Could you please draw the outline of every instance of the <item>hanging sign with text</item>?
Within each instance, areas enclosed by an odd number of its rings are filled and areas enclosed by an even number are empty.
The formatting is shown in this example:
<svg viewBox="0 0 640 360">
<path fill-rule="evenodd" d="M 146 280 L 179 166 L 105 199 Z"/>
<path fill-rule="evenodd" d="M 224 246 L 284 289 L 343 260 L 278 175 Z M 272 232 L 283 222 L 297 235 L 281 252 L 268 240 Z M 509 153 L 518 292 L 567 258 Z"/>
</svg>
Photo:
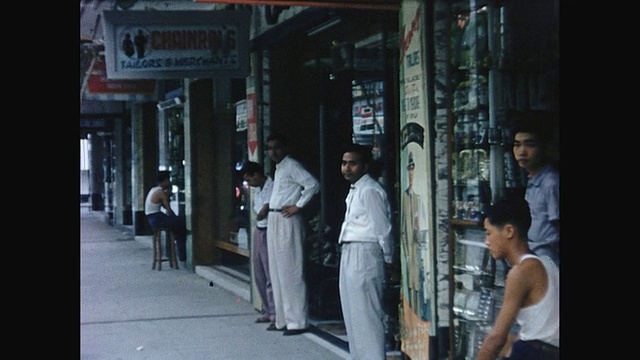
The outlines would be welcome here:
<svg viewBox="0 0 640 360">
<path fill-rule="evenodd" d="M 111 79 L 160 79 L 204 77 L 208 78 L 217 77 L 242 78 L 249 75 L 249 12 L 235 11 L 104 11 L 105 57 L 107 67 L 107 77 Z"/>
<path fill-rule="evenodd" d="M 87 90 L 84 95 L 84 99 L 91 100 L 136 101 L 150 101 L 155 100 L 156 83 L 155 79 L 124 80 L 111 80 L 106 78 L 106 68 L 104 56 L 97 55 L 90 69 Z"/>
</svg>

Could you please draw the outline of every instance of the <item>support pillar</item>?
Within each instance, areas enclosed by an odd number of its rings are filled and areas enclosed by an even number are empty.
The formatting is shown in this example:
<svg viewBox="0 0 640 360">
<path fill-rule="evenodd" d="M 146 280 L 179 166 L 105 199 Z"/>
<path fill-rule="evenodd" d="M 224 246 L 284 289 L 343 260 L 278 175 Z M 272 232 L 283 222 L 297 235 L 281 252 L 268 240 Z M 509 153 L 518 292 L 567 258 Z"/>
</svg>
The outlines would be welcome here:
<svg viewBox="0 0 640 360">
<path fill-rule="evenodd" d="M 88 135 L 91 147 L 90 156 L 90 187 L 89 191 L 90 193 L 91 209 L 94 211 L 104 211 L 104 175 L 102 162 L 103 154 L 102 138 L 94 133 Z"/>
<path fill-rule="evenodd" d="M 156 103 L 152 102 L 148 102 L 143 104 L 133 104 L 131 112 L 132 126 L 132 162 L 131 170 L 132 204 L 134 235 L 152 235 L 152 231 L 144 213 L 144 205 L 146 194 L 157 182 L 156 176 L 158 171 L 158 128 L 156 114 Z"/>
<path fill-rule="evenodd" d="M 113 140 L 114 144 L 113 149 L 114 153 L 113 157 L 115 170 L 112 184 L 113 190 L 114 216 L 113 220 L 114 224 L 123 225 L 133 225 L 131 197 L 132 193 L 131 188 L 131 123 L 129 115 L 122 119 L 117 119 L 114 123 L 114 136 Z"/>
</svg>

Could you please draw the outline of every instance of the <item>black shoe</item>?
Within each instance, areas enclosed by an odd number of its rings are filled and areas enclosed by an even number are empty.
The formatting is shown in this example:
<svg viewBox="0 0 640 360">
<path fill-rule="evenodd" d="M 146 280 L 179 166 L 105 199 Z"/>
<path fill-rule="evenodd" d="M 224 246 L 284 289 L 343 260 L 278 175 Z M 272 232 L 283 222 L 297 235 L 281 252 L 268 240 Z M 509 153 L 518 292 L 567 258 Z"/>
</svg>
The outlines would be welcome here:
<svg viewBox="0 0 640 360">
<path fill-rule="evenodd" d="M 304 328 L 306 329 L 292 329 L 290 330 L 288 329 L 284 331 L 283 335 L 286 336 L 298 335 L 304 333 L 308 331 L 308 329 Z"/>
<path fill-rule="evenodd" d="M 271 322 L 271 320 L 268 315 L 265 314 L 257 318 L 254 322 L 257 323 L 267 323 Z"/>
<path fill-rule="evenodd" d="M 280 329 L 276 327 L 275 323 L 271 323 L 267 329 L 265 330 L 270 331 L 286 331 L 286 327 L 280 328 Z"/>
</svg>

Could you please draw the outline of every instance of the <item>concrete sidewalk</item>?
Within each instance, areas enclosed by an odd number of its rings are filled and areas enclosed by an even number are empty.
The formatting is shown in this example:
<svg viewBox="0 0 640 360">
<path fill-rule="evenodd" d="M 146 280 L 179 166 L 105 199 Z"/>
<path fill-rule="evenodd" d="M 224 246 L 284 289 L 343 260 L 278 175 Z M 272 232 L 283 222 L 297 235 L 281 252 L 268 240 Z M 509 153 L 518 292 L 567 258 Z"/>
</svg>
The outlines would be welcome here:
<svg viewBox="0 0 640 360">
<path fill-rule="evenodd" d="M 224 275 L 210 267 L 197 267 L 195 272 L 182 267 L 178 270 L 170 268 L 165 261 L 161 271 L 151 270 L 152 258 L 151 237 L 133 236 L 131 230 L 115 228 L 109 225 L 104 213 L 80 208 L 80 360 L 117 359 L 187 360 L 192 359 L 304 359 L 325 360 L 350 358 L 346 351 L 324 339 L 319 333 L 311 332 L 295 336 L 283 336 L 281 332 L 266 331 L 267 324 L 255 324 L 254 319 L 259 315 L 248 300 L 248 288 L 240 284 L 234 276 Z"/>
</svg>

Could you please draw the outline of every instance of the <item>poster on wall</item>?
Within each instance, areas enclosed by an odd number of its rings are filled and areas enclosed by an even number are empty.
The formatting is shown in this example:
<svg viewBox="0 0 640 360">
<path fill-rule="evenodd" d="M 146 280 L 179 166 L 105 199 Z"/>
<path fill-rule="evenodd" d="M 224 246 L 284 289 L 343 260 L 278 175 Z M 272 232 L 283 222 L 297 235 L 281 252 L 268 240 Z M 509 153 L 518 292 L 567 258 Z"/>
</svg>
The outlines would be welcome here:
<svg viewBox="0 0 640 360">
<path fill-rule="evenodd" d="M 250 161 L 260 162 L 257 151 L 259 146 L 258 145 L 257 106 L 257 102 L 255 84 L 255 77 L 250 75 L 247 79 L 246 101 L 247 107 L 247 134 L 248 156 Z"/>
<path fill-rule="evenodd" d="M 402 1 L 401 28 L 402 33 L 400 77 L 400 99 L 401 187 L 402 185 L 400 224 L 402 268 L 401 294 L 402 308 L 400 321 L 401 325 L 402 351 L 413 359 L 429 359 L 429 335 L 435 335 L 434 323 L 435 315 L 433 275 L 433 245 L 429 237 L 429 224 L 428 219 L 432 216 L 428 212 L 431 196 L 428 185 L 431 177 L 428 137 L 428 118 L 426 90 L 426 72 L 424 40 L 424 10 L 421 1 Z"/>
</svg>

